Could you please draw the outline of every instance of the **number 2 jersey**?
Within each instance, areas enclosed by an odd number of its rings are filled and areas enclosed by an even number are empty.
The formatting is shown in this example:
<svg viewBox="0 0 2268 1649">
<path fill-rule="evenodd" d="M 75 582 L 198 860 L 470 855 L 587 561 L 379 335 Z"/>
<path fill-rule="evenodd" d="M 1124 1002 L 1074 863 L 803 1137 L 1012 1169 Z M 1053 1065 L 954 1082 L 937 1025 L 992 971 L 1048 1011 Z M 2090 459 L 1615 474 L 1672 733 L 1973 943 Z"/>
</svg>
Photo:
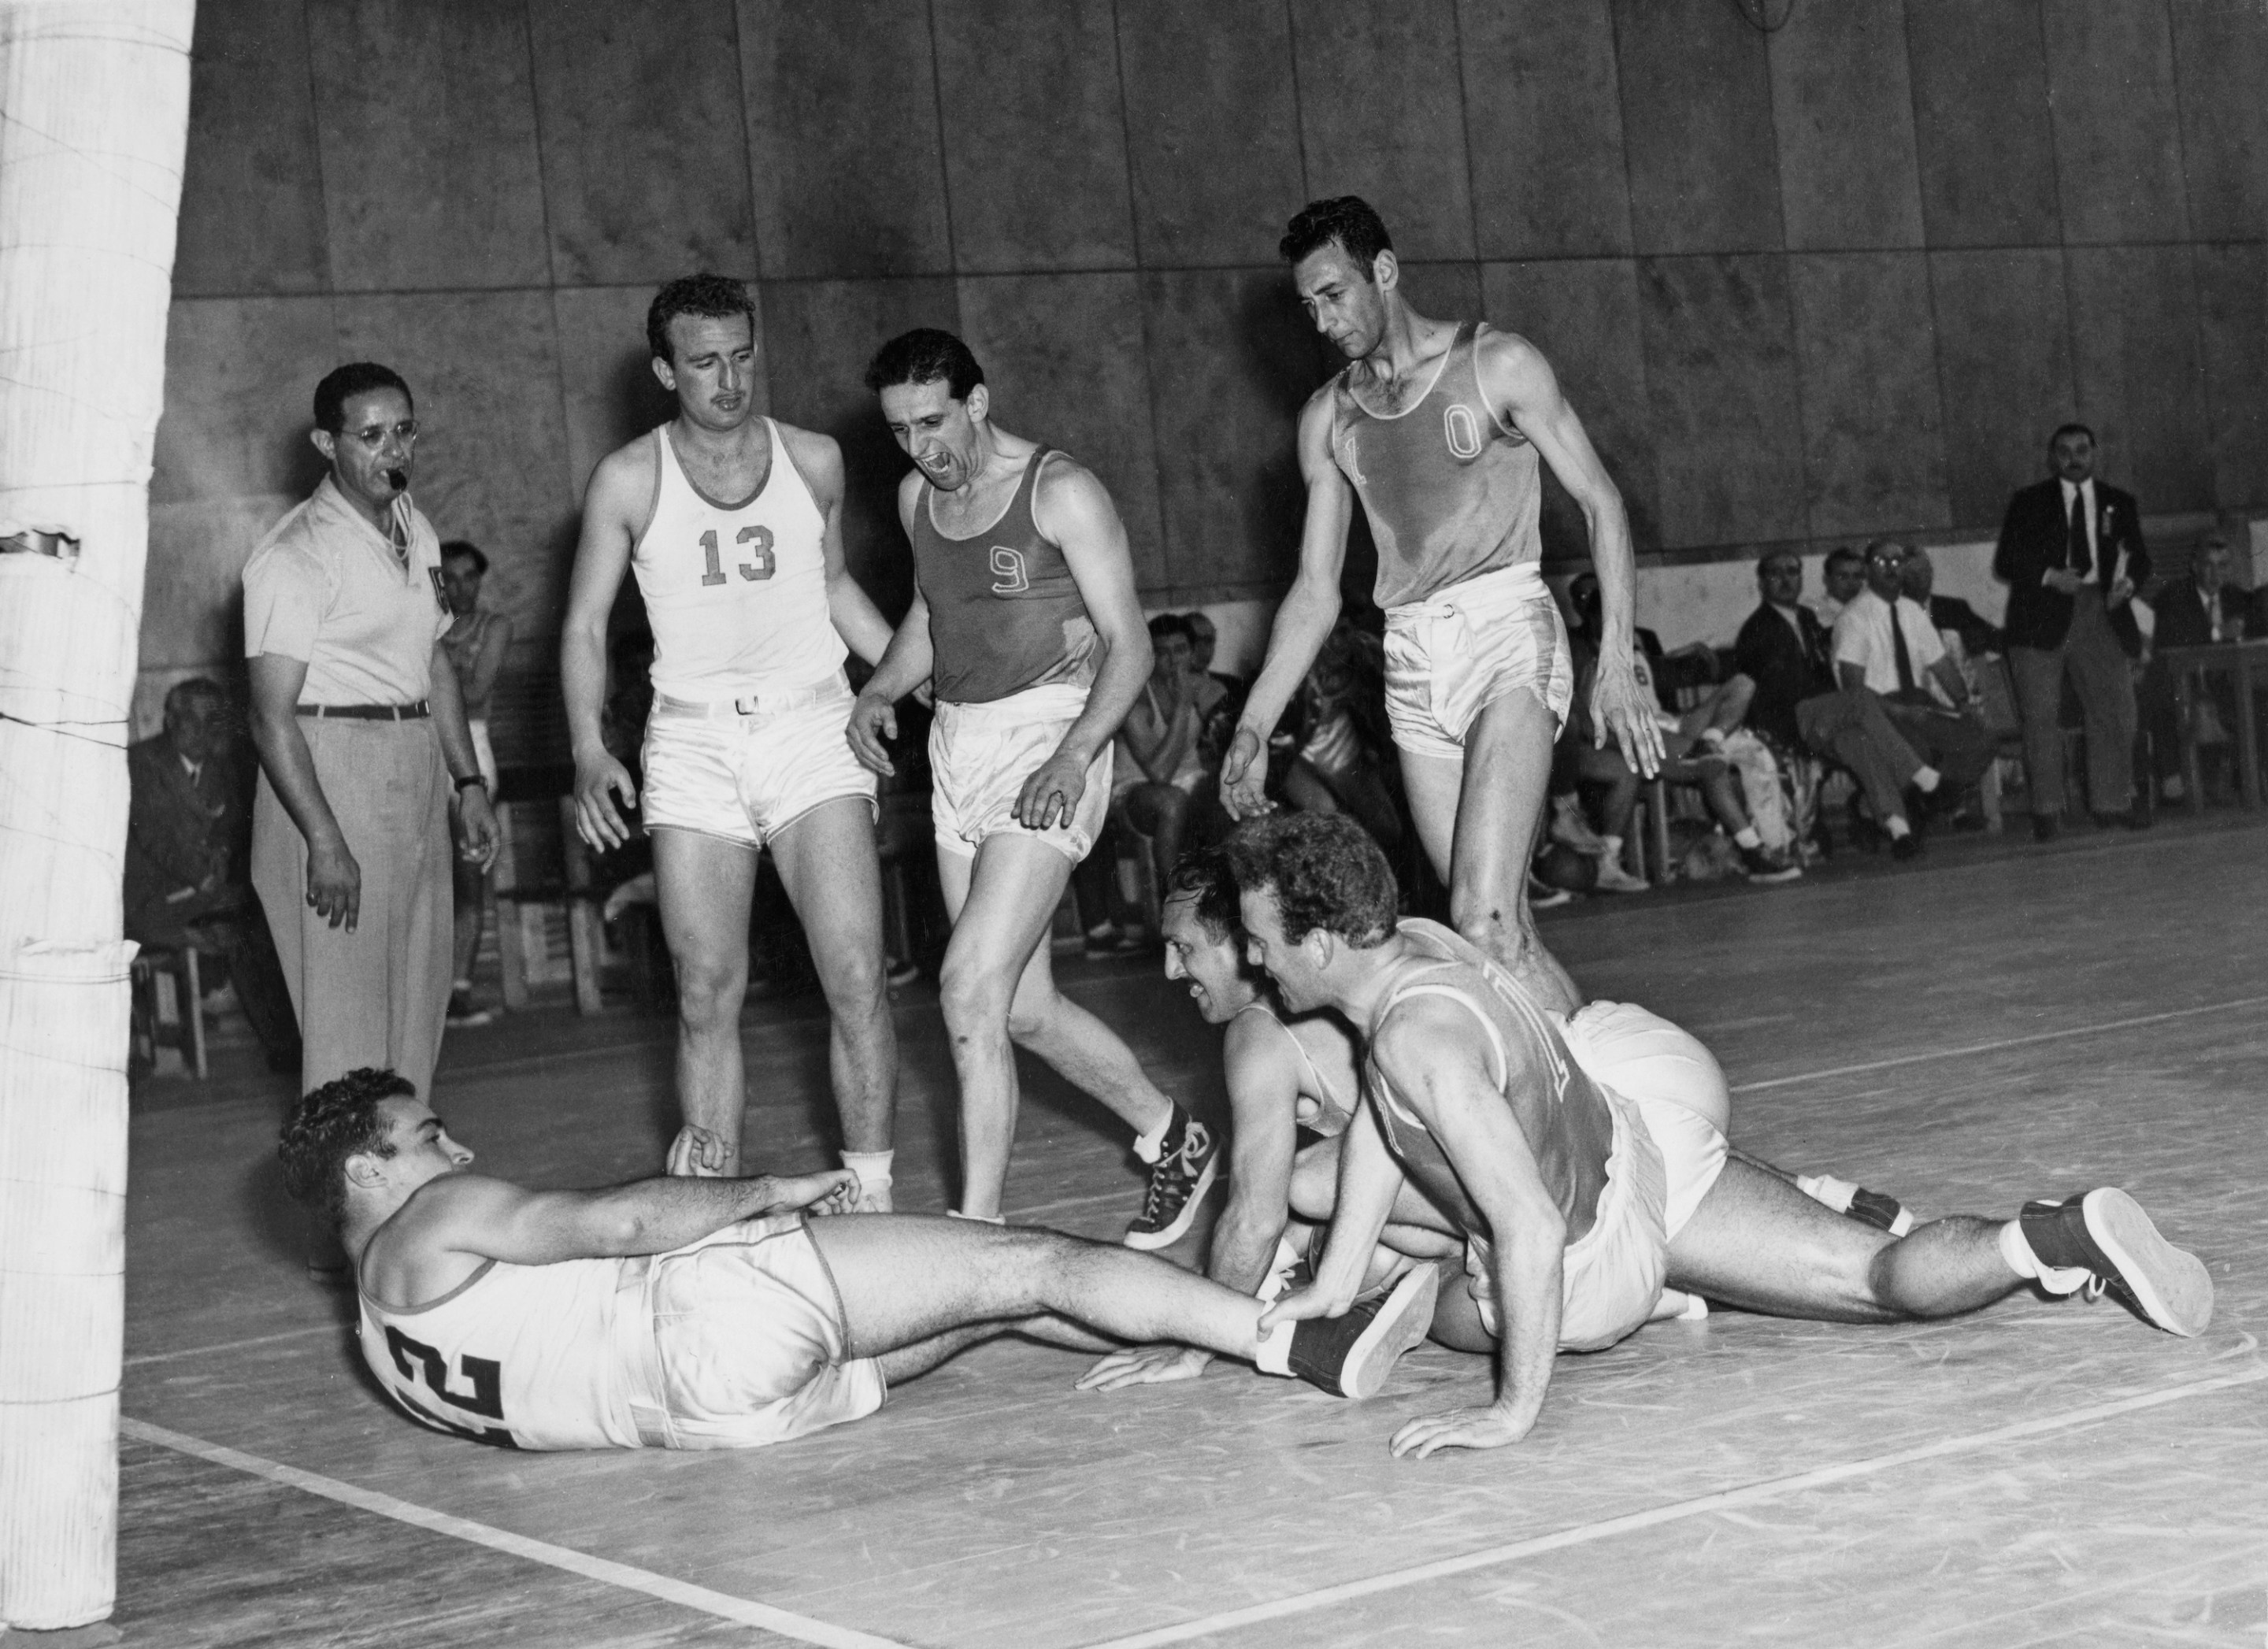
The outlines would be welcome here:
<svg viewBox="0 0 2268 1649">
<path fill-rule="evenodd" d="M 814 686 L 839 670 L 848 652 L 830 617 L 826 588 L 823 515 L 789 456 L 774 420 L 763 419 L 771 461 L 764 484 L 738 504 L 712 498 L 700 490 L 678 459 L 667 423 L 652 431 L 657 476 L 651 518 L 631 556 L 656 646 L 650 675 L 655 690 L 685 701 L 715 702 Z"/>
</svg>

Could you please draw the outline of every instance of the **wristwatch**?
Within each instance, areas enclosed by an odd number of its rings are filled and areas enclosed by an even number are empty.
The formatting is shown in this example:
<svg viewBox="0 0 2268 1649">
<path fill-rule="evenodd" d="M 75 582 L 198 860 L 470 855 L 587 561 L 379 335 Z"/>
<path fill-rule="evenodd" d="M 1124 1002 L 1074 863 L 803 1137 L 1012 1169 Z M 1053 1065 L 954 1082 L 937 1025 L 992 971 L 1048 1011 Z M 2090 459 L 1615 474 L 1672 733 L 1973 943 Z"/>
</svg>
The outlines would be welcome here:
<svg viewBox="0 0 2268 1649">
<path fill-rule="evenodd" d="M 469 787 L 477 785 L 486 791 L 488 782 L 483 775 L 477 773 L 456 779 L 453 782 L 455 791 L 461 792 Z"/>
</svg>

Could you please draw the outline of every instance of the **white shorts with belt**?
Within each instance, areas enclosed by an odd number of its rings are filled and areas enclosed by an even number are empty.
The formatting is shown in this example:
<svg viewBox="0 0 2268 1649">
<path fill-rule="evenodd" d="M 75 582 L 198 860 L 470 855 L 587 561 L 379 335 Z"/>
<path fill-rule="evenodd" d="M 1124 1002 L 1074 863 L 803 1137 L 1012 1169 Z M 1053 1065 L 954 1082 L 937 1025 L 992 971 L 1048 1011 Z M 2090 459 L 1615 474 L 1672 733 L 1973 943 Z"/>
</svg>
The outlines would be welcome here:
<svg viewBox="0 0 2268 1649">
<path fill-rule="evenodd" d="M 647 1343 L 635 1348 L 632 1410 L 645 1445 L 681 1449 L 746 1448 L 784 1441 L 873 1413 L 884 1403 L 887 1386 L 876 1360 L 851 1357 L 850 1331 L 834 1278 L 800 1214 L 740 1221 L 694 1245 L 654 1257 L 646 1274 L 644 1314 L 625 1314 L 652 1326 Z"/>
<path fill-rule="evenodd" d="M 1035 831 L 1016 818 L 1016 806 L 1025 782 L 1054 753 L 1086 704 L 1088 688 L 1061 683 L 1038 686 L 994 702 L 938 703 L 931 737 L 933 829 L 939 851 L 972 858 L 986 837 L 1005 833 L 1033 836 L 1077 863 L 1087 857 L 1106 821 L 1112 799 L 1113 754 L 1108 741 L 1086 769 L 1085 787 L 1070 819 Z"/>
<path fill-rule="evenodd" d="M 712 703 L 683 700 L 657 691 L 645 736 L 641 813 L 645 827 L 688 830 L 759 849 L 806 813 L 829 800 L 854 797 L 876 808 L 876 778 L 850 753 L 845 734 L 853 698 L 840 671 L 821 682 L 787 691 Z"/>
<path fill-rule="evenodd" d="M 1554 719 L 1555 728 L 1564 727 L 1573 694 L 1572 653 L 1558 609 L 1535 564 L 1499 569 L 1454 585 L 1426 600 L 1387 609 L 1385 641 L 1386 707 L 1395 744 L 1416 755 L 1461 761 L 1471 725 L 1487 705 L 1517 690 L 1531 690 Z"/>
</svg>

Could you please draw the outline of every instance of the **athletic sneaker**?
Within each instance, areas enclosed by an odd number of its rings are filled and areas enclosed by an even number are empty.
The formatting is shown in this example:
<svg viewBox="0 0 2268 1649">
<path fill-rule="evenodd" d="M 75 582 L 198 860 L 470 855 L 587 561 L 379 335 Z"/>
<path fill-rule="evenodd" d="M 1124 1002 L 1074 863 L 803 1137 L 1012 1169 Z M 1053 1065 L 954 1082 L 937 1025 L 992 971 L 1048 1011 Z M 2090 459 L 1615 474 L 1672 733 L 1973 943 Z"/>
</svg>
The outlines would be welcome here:
<svg viewBox="0 0 2268 1649">
<path fill-rule="evenodd" d="M 1127 1230 L 1123 1243 L 1136 1249 L 1152 1250 L 1168 1247 L 1187 1233 L 1204 1196 L 1217 1175 L 1220 1145 L 1210 1129 L 1177 1106 L 1150 1174 L 1143 1211 Z"/>
<path fill-rule="evenodd" d="M 2019 1217 L 2023 1238 L 2045 1273 L 2040 1280 L 2051 1292 L 2068 1293 L 2086 1287 L 2091 1299 L 2108 1287 L 2119 1292 L 2156 1326 L 2185 1338 L 2201 1333 L 2211 1321 L 2214 1288 L 2203 1262 L 2166 1241 L 2138 1203 L 2121 1189 L 2102 1188 L 2063 1203 L 2027 1203 Z"/>
<path fill-rule="evenodd" d="M 1588 856 L 1595 857 L 1605 851 L 1605 844 L 1583 813 L 1579 798 L 1571 794 L 1556 797 L 1551 801 L 1551 815 L 1548 833 L 1548 839 Z"/>
<path fill-rule="evenodd" d="M 469 984 L 459 984 L 453 990 L 446 1008 L 446 1023 L 448 1027 L 477 1027 L 491 1023 L 495 1016 L 491 1011 L 478 1007 L 474 1001 Z"/>
<path fill-rule="evenodd" d="M 1406 1271 L 1390 1288 L 1359 1300 L 1341 1317 L 1302 1320 L 1294 1326 L 1287 1357 L 1290 1373 L 1333 1395 L 1351 1399 L 1366 1399 L 1381 1389 L 1395 1364 L 1430 1332 L 1440 1275 L 1435 1264 L 1421 1263 Z"/>
<path fill-rule="evenodd" d="M 1531 872 L 1527 880 L 1527 902 L 1532 910 L 1553 909 L 1570 902 L 1573 896 L 1570 891 L 1544 882 Z"/>
<path fill-rule="evenodd" d="M 1895 1197 L 1862 1188 L 1853 1189 L 1849 1205 L 1841 1211 L 1849 1217 L 1887 1232 L 1896 1238 L 1910 1233 L 1914 1223 L 1911 1213 Z"/>
<path fill-rule="evenodd" d="M 1739 848 L 1740 856 L 1749 882 L 1766 885 L 1787 882 L 1802 877 L 1802 867 L 1792 858 L 1776 855 L 1764 848 Z"/>
<path fill-rule="evenodd" d="M 1617 855 L 1608 855 L 1599 858 L 1595 890 L 1607 893 L 1636 894 L 1650 891 L 1650 883 L 1642 878 L 1632 875 L 1624 869 Z"/>
</svg>

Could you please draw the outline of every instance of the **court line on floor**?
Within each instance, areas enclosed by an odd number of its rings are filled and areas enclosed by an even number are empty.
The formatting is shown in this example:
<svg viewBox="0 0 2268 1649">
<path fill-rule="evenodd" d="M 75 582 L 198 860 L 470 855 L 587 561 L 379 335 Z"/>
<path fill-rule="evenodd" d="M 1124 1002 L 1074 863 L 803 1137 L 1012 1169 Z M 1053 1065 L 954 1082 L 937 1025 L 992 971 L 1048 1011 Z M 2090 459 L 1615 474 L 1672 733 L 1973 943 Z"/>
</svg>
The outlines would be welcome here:
<svg viewBox="0 0 2268 1649">
<path fill-rule="evenodd" d="M 1729 1086 L 1733 1093 L 1751 1093 L 1806 1082 L 1881 1071 L 1941 1059 L 1963 1056 L 2111 1032 L 2268 1004 L 2268 994 L 2242 998 L 1951 1048 L 1927 1051 Z"/>
<path fill-rule="evenodd" d="M 910 1649 L 898 1641 L 842 1627 L 645 1570 L 499 1529 L 129 1417 L 121 1418 L 123 1435 L 392 1520 L 718 1617 L 826 1649 Z"/>
<path fill-rule="evenodd" d="M 123 1367 L 133 1367 L 292 1341 L 320 1335 L 344 1336 L 349 1331 L 348 1324 L 335 1322 L 225 1343 L 128 1357 L 123 1359 Z"/>
<path fill-rule="evenodd" d="M 1961 1454 L 2268 1380 L 2268 1365 L 2257 1365 L 2241 1372 L 2141 1394 L 1906 1449 L 1751 1484 L 1371 1577 L 1270 1602 L 1089 1645 L 1086 1649 L 1152 1649 L 1300 1615 L 1381 1594 L 1707 1514 L 1752 1506 L 1830 1484 L 1873 1476 L 1918 1461 Z"/>
</svg>

